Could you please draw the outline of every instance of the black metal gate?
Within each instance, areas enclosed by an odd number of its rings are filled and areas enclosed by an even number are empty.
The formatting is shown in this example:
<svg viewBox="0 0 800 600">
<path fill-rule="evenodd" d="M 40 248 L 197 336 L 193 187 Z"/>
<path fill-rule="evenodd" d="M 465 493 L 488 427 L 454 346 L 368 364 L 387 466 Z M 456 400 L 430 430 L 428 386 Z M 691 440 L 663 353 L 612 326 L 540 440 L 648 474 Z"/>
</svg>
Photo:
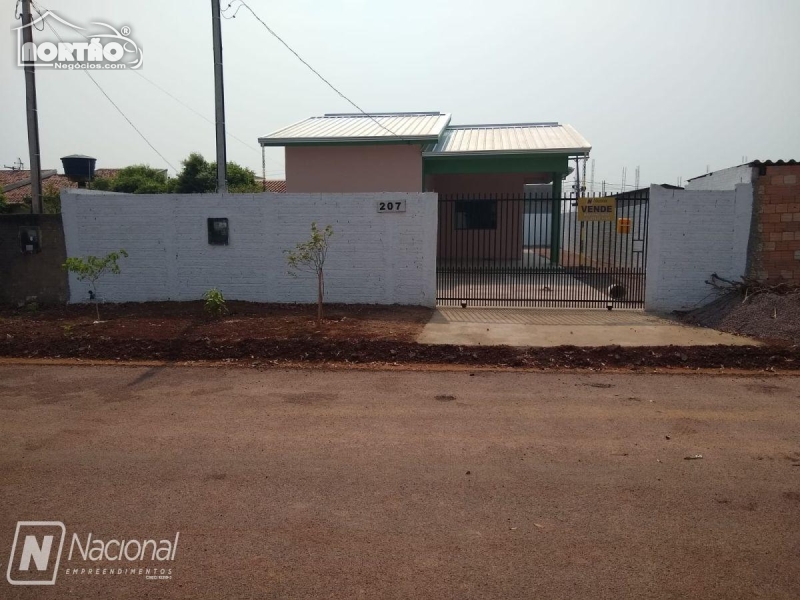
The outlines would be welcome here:
<svg viewBox="0 0 800 600">
<path fill-rule="evenodd" d="M 566 197 L 562 198 L 528 194 L 439 195 L 437 266 L 437 300 L 440 305 L 570 307 L 604 307 L 641 308 L 644 302 L 649 191 L 645 190 L 609 196 Z"/>
</svg>

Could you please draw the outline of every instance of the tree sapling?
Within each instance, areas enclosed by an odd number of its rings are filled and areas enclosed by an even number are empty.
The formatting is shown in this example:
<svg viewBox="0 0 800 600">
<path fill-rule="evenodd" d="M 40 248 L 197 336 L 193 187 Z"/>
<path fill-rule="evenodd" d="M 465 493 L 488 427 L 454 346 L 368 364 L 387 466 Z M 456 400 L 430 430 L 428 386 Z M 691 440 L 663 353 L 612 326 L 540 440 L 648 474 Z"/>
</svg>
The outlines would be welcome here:
<svg viewBox="0 0 800 600">
<path fill-rule="evenodd" d="M 315 221 L 311 223 L 311 236 L 309 240 L 296 245 L 296 249 L 285 251 L 290 275 L 297 276 L 297 272 L 302 271 L 315 273 L 317 277 L 318 288 L 317 303 L 317 321 L 321 324 L 323 317 L 324 283 L 324 266 L 328 249 L 328 239 L 334 234 L 331 225 L 327 225 L 324 229 L 319 229 Z"/>
<path fill-rule="evenodd" d="M 69 257 L 61 267 L 68 271 L 75 274 L 79 281 L 88 281 L 90 285 L 90 295 L 94 302 L 96 310 L 97 322 L 100 322 L 99 304 L 99 300 L 97 292 L 97 282 L 107 273 L 116 274 L 120 274 L 120 268 L 117 261 L 124 257 L 128 257 L 128 253 L 124 249 L 120 249 L 119 252 L 111 252 L 103 257 L 90 256 L 84 257 Z"/>
</svg>

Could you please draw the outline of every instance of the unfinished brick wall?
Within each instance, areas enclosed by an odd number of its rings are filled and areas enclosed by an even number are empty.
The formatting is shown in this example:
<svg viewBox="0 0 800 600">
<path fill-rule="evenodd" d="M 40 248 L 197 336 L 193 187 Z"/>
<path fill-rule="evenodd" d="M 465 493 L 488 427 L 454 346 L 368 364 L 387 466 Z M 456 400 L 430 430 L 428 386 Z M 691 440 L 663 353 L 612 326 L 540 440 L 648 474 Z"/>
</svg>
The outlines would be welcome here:
<svg viewBox="0 0 800 600">
<path fill-rule="evenodd" d="M 756 196 L 755 201 L 756 230 L 751 250 L 750 273 L 760 280 L 773 283 L 788 282 L 800 284 L 800 165 L 772 165 L 761 167 L 755 183 Z"/>
</svg>

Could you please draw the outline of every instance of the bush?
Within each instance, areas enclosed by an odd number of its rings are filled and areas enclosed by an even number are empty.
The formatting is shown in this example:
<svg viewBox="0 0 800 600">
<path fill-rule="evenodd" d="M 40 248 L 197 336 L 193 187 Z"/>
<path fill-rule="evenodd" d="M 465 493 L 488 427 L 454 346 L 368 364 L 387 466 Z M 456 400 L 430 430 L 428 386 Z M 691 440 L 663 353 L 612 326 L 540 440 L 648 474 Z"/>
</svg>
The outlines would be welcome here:
<svg viewBox="0 0 800 600">
<path fill-rule="evenodd" d="M 158 194 L 170 192 L 171 182 L 165 170 L 153 168 L 146 165 L 133 165 L 122 169 L 113 178 L 98 177 L 92 181 L 91 188 L 96 190 L 138 194 Z"/>
<path fill-rule="evenodd" d="M 203 298 L 205 301 L 205 311 L 215 317 L 219 317 L 229 312 L 226 303 L 225 299 L 221 291 L 216 288 L 212 288 L 203 294 Z"/>
</svg>

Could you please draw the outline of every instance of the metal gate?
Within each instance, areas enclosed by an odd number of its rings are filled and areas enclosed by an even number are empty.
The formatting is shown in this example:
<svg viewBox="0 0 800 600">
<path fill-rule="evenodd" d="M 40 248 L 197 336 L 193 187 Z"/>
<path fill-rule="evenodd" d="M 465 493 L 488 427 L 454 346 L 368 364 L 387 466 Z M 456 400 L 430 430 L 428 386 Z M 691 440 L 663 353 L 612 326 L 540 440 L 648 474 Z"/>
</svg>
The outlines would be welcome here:
<svg viewBox="0 0 800 600">
<path fill-rule="evenodd" d="M 441 305 L 570 307 L 604 307 L 641 308 L 644 302 L 649 190 L 607 196 L 568 197 L 558 198 L 527 194 L 439 195 L 437 266 L 437 301 Z"/>
</svg>

